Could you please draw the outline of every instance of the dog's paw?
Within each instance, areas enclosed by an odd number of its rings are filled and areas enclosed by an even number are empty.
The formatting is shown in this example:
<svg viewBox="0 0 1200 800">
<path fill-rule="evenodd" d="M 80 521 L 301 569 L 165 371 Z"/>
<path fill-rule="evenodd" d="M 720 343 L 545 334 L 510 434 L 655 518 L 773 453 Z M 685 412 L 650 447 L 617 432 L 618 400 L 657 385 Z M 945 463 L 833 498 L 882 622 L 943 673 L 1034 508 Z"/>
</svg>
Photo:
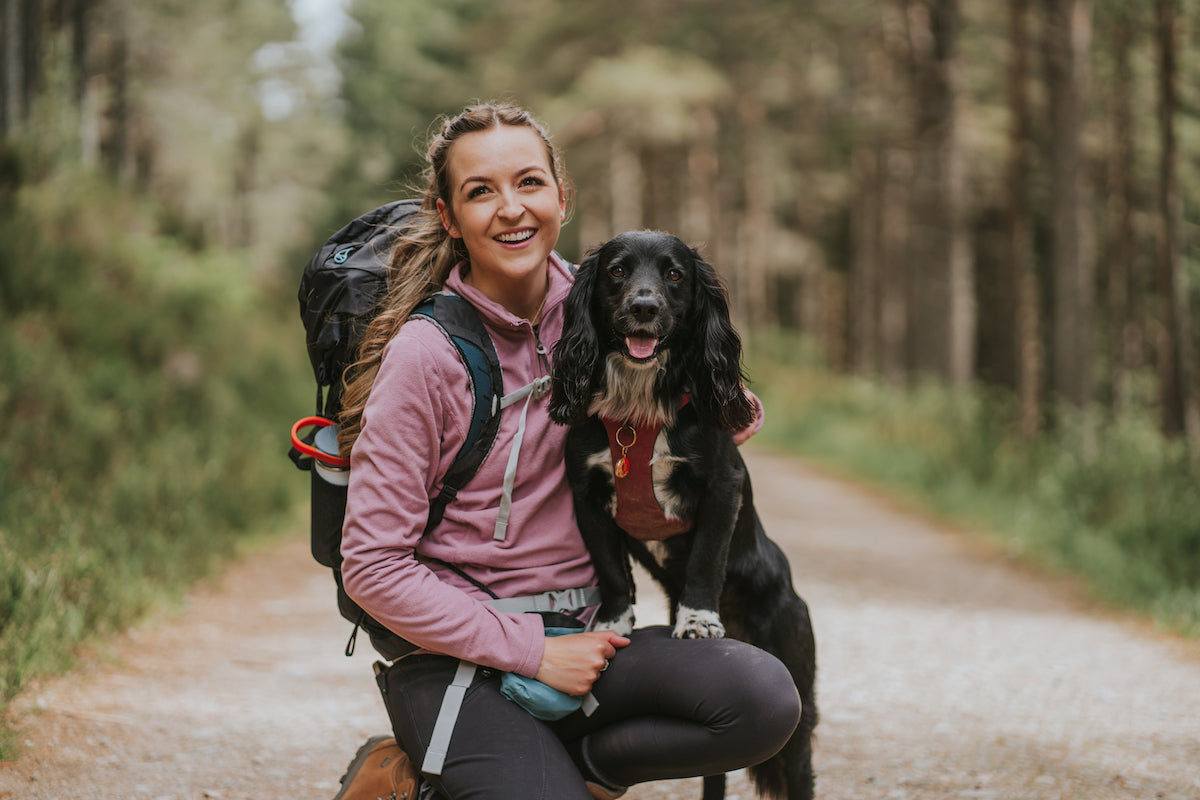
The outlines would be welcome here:
<svg viewBox="0 0 1200 800">
<path fill-rule="evenodd" d="M 629 636 L 633 629 L 635 621 L 635 616 L 632 608 L 628 608 L 614 619 L 598 619 L 592 628 L 595 630 L 610 630 L 622 636 Z"/>
<path fill-rule="evenodd" d="M 691 609 L 686 607 L 680 606 L 678 610 L 677 620 L 672 636 L 680 639 L 721 638 L 725 636 L 725 630 L 718 613 L 710 610 Z"/>
</svg>

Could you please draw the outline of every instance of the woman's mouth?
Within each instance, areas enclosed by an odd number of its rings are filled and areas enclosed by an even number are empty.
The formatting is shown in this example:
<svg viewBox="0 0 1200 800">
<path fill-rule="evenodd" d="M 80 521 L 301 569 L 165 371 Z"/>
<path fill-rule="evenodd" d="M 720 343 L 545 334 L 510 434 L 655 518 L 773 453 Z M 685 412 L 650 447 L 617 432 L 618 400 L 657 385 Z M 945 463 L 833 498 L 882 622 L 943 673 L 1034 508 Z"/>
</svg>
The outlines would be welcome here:
<svg viewBox="0 0 1200 800">
<path fill-rule="evenodd" d="M 500 242 L 501 244 L 512 245 L 520 244 L 533 238 L 537 233 L 536 229 L 524 229 L 519 231 L 506 232 L 494 237 L 496 241 Z"/>
</svg>

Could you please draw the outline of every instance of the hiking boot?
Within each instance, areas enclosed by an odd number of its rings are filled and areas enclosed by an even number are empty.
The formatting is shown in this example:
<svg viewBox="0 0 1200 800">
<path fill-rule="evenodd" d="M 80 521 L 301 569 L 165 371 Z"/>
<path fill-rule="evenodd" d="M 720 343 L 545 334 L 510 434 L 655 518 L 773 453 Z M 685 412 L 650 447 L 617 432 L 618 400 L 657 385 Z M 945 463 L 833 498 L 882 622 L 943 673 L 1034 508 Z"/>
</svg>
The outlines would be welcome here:
<svg viewBox="0 0 1200 800">
<path fill-rule="evenodd" d="M 417 800 L 420 781 L 419 772 L 392 735 L 379 735 L 371 738 L 361 746 L 341 779 L 342 787 L 333 800 Z"/>
</svg>

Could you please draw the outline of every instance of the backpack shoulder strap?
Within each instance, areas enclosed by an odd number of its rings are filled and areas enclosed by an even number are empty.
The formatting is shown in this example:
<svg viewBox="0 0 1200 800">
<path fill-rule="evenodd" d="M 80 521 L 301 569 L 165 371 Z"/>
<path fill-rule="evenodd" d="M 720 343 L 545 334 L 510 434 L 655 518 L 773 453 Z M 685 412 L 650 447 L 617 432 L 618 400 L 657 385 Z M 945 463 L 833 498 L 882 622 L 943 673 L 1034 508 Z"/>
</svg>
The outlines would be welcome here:
<svg viewBox="0 0 1200 800">
<path fill-rule="evenodd" d="M 476 310 L 463 297 L 444 291 L 433 294 L 419 304 L 411 316 L 427 318 L 439 327 L 454 346 L 467 370 L 473 397 L 472 417 L 464 444 L 456 455 L 444 479 L 441 491 L 432 501 L 425 532 L 429 532 L 441 521 L 445 508 L 454 498 L 459 490 L 475 475 L 494 443 L 500 424 L 500 401 L 503 395 L 502 373 L 495 347 Z"/>
</svg>

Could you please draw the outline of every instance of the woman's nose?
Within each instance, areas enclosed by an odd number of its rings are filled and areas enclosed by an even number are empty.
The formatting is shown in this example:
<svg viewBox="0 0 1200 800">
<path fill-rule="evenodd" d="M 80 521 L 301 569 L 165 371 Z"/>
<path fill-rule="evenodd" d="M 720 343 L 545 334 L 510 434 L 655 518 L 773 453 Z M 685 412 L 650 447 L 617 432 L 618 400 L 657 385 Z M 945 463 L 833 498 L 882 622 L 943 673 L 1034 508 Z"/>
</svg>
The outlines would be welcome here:
<svg viewBox="0 0 1200 800">
<path fill-rule="evenodd" d="M 501 194 L 501 204 L 498 212 L 504 219 L 514 220 L 520 217 L 524 211 L 524 207 L 519 197 L 514 192 L 506 192 Z"/>
</svg>

